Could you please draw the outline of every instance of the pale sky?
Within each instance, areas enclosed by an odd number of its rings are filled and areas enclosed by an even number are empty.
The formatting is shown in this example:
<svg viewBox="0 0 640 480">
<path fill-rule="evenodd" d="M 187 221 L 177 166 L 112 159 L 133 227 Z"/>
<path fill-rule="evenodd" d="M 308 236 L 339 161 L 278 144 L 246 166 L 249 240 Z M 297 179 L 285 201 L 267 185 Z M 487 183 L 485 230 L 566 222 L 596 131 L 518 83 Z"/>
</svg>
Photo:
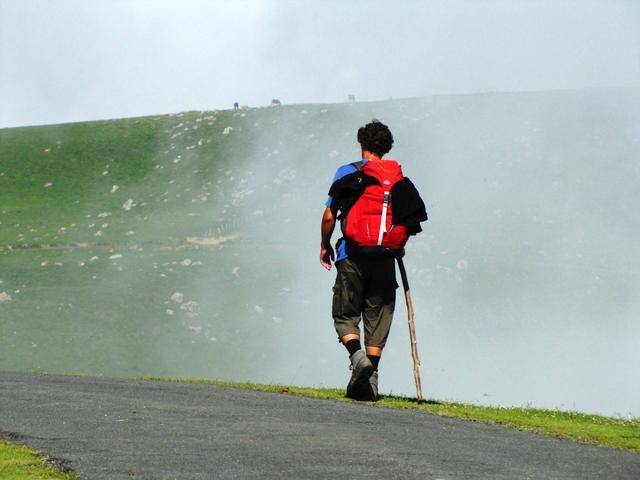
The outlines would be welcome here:
<svg viewBox="0 0 640 480">
<path fill-rule="evenodd" d="M 273 97 L 285 103 L 342 102 L 352 93 L 361 101 L 437 94 L 582 88 L 640 87 L 640 2 L 631 0 L 573 1 L 391 1 L 355 0 L 292 1 L 111 0 L 0 0 L 0 127 L 54 123 L 231 107 L 234 101 L 251 106 L 267 105 Z"/>
</svg>

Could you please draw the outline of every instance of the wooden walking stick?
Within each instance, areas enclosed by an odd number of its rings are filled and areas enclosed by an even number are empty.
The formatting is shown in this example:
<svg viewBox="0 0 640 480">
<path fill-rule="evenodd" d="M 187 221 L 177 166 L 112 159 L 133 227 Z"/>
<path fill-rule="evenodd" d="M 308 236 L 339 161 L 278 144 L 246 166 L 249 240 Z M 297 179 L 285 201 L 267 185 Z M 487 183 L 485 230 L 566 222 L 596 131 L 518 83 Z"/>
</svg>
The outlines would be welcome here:
<svg viewBox="0 0 640 480">
<path fill-rule="evenodd" d="M 408 314 L 408 319 L 410 339 L 414 370 L 413 370 L 417 393 L 417 399 L 418 403 L 424 402 L 419 372 L 420 362 L 418 356 L 414 322 L 414 315 L 411 297 L 411 294 L 406 272 L 402 258 L 397 257 L 397 260 L 401 276 L 405 294 L 405 298 Z"/>
</svg>

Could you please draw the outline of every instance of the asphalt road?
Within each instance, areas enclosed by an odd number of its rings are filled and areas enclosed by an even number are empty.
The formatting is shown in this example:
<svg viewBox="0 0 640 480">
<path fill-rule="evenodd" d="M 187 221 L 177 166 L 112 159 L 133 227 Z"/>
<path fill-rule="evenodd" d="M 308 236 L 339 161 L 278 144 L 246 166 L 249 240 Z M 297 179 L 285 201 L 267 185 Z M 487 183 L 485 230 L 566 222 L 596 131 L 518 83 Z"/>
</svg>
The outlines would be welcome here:
<svg viewBox="0 0 640 480">
<path fill-rule="evenodd" d="M 243 479 L 252 478 L 339 479 L 343 478 L 410 479 L 640 479 L 640 454 L 586 445 L 495 426 L 440 417 L 423 413 L 375 408 L 368 405 L 318 400 L 281 394 L 211 386 L 82 377 L 0 373 L 0 435 L 37 448 L 49 456 L 65 460 L 85 480 L 154 479 Z"/>
</svg>

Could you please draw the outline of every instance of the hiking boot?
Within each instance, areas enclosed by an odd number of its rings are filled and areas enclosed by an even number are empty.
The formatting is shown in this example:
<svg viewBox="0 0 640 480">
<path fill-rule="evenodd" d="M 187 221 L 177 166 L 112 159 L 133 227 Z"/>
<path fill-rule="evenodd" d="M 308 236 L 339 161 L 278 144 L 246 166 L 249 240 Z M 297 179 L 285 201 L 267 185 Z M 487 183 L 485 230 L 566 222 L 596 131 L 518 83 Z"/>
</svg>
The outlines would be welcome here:
<svg viewBox="0 0 640 480">
<path fill-rule="evenodd" d="M 378 393 L 378 372 L 375 370 L 371 376 L 370 375 L 368 388 L 366 391 L 365 400 L 376 402 L 379 398 Z"/>
<path fill-rule="evenodd" d="M 364 351 L 360 350 L 351 356 L 351 366 L 352 374 L 346 390 L 346 396 L 353 399 L 362 400 L 368 394 L 369 386 L 369 380 L 374 371 L 374 367 Z"/>
</svg>

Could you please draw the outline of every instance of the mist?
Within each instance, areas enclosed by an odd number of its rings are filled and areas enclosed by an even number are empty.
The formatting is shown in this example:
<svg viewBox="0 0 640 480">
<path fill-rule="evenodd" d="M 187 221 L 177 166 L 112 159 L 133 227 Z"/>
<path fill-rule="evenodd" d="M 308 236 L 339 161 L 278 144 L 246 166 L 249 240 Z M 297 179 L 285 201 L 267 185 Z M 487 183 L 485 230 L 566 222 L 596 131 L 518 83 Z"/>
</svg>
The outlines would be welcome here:
<svg viewBox="0 0 640 480">
<path fill-rule="evenodd" d="M 20 7 L 2 1 L 2 61 L 0 125 L 4 127 L 152 115 L 115 121 L 1 130 L 0 197 L 4 206 L 28 197 L 42 197 L 43 204 L 3 209 L 0 218 L 6 239 L 0 259 L 0 290 L 11 294 L 11 302 L 0 304 L 2 369 L 129 376 L 196 377 L 343 388 L 349 376 L 347 355 L 335 336 L 330 314 L 333 277 L 319 266 L 319 225 L 331 179 L 338 165 L 359 160 L 356 129 L 376 117 L 389 125 L 396 141 L 388 157 L 397 159 L 424 196 L 430 218 L 423 233 L 408 242 L 406 261 L 412 289 L 424 389 L 426 397 L 493 405 L 523 405 L 640 417 L 639 362 L 637 218 L 633 198 L 640 175 L 640 64 L 637 4 L 630 2 L 519 2 L 408 2 L 389 10 L 383 3 L 229 2 L 64 2 L 53 14 L 43 2 L 26 2 Z M 380 366 L 381 393 L 414 395 L 404 301 L 400 288 L 390 338 Z M 283 107 L 264 108 L 274 97 L 283 100 Z M 235 100 L 246 108 L 228 110 Z M 357 103 L 343 102 L 354 93 Z"/>
<path fill-rule="evenodd" d="M 250 230 L 260 244 L 283 244 L 282 274 L 268 275 L 266 281 L 281 282 L 288 295 L 272 307 L 288 324 L 286 336 L 272 341 L 281 347 L 273 353 L 279 360 L 267 380 L 305 384 L 307 370 L 319 384 L 341 386 L 347 373 L 343 347 L 330 345 L 335 340 L 329 317 L 333 276 L 318 269 L 317 227 L 322 211 L 317 199 L 325 197 L 335 160 L 358 159 L 352 126 L 365 123 L 374 112 L 395 129 L 396 145 L 388 157 L 400 159 L 406 172 L 423 192 L 431 218 L 422 235 L 410 241 L 406 260 L 413 289 L 426 389 L 430 396 L 488 404 L 529 405 L 635 416 L 640 403 L 635 366 L 639 355 L 632 346 L 640 331 L 633 320 L 637 314 L 638 258 L 634 250 L 631 192 L 639 170 L 629 162 L 637 154 L 639 107 L 637 91 L 587 92 L 461 96 L 376 104 L 352 117 L 343 106 L 329 129 L 316 117 L 308 122 L 318 129 L 302 135 L 294 114 L 305 117 L 305 108 L 294 109 L 283 133 L 274 136 L 284 139 L 285 153 L 272 158 L 260 178 L 308 159 L 279 197 L 296 199 L 278 204 L 277 198 L 257 199 L 257 205 L 277 204 L 279 221 Z M 381 366 L 385 392 L 413 394 L 405 308 L 400 294 L 395 322 Z M 292 343 L 298 338 L 317 339 L 293 350 Z M 320 142 L 298 141 L 321 135 Z M 291 372 L 292 355 L 299 370 Z M 613 158 L 619 168 L 607 168 Z M 265 260 L 267 269 L 278 269 Z M 344 373 L 334 366 L 345 364 Z"/>
</svg>

